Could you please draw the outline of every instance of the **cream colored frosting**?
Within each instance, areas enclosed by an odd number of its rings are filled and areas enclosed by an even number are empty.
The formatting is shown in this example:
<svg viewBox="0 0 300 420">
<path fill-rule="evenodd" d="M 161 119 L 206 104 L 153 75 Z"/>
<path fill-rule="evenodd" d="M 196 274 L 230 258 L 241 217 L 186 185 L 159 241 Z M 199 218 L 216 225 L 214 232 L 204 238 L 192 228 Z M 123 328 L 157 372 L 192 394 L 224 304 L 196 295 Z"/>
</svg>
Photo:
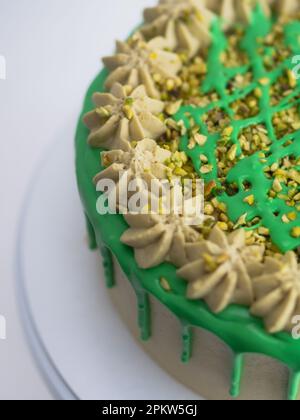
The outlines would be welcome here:
<svg viewBox="0 0 300 420">
<path fill-rule="evenodd" d="M 263 257 L 264 250 L 264 246 L 246 246 L 245 230 L 241 229 L 227 235 L 216 225 L 212 231 L 207 241 L 203 241 L 199 243 L 186 246 L 189 263 L 178 271 L 179 276 L 188 281 L 187 296 L 191 300 L 204 299 L 213 312 L 218 313 L 225 309 L 229 304 L 233 303 L 250 306 L 253 302 L 253 289 L 248 269 L 253 263 L 261 261 Z"/>
<path fill-rule="evenodd" d="M 111 89 L 114 83 L 118 82 L 124 85 L 129 85 L 135 88 L 141 84 L 145 86 L 148 96 L 155 98 L 159 98 L 160 94 L 154 82 L 153 75 L 157 74 L 166 79 L 175 79 L 177 74 L 182 66 L 182 62 L 177 54 L 161 49 L 157 44 L 156 39 L 147 43 L 142 41 L 138 37 L 127 43 L 121 42 L 117 42 L 117 50 L 116 55 L 104 58 L 103 61 L 105 65 L 111 72 L 106 81 L 105 85 L 107 89 Z"/>
<path fill-rule="evenodd" d="M 253 8 L 259 3 L 266 15 L 270 15 L 272 7 L 280 15 L 290 15 L 299 10 L 299 0 L 204 0 L 206 6 L 223 18 L 225 28 L 231 28 L 235 23 L 240 22 L 246 23 L 250 22 Z"/>
<path fill-rule="evenodd" d="M 128 151 L 118 150 L 114 150 L 106 152 L 102 152 L 101 156 L 103 165 L 107 168 L 94 177 L 94 181 L 97 185 L 100 180 L 112 180 L 115 184 L 117 199 L 121 196 L 130 197 L 130 193 L 128 190 L 128 184 L 133 180 L 137 180 L 137 189 L 142 192 L 144 191 L 148 198 L 152 182 L 167 179 L 168 169 L 164 162 L 171 157 L 171 152 L 159 147 L 155 141 L 151 139 L 145 139 L 137 143 L 136 147 Z M 118 202 L 124 210 L 126 204 Z"/>
<path fill-rule="evenodd" d="M 136 261 L 141 268 L 145 269 L 154 267 L 166 261 L 168 261 L 179 267 L 185 265 L 188 261 L 186 253 L 186 245 L 190 243 L 195 243 L 199 238 L 199 233 L 192 227 L 187 225 L 184 216 L 174 215 L 132 215 L 128 214 L 125 218 L 130 227 L 121 238 L 122 242 L 134 248 Z"/>
<path fill-rule="evenodd" d="M 84 122 L 91 131 L 90 135 L 88 139 L 90 145 L 96 147 L 103 147 L 109 149 L 119 149 L 127 151 L 131 148 L 130 141 L 138 141 L 147 138 L 151 138 L 155 139 L 161 136 L 166 130 L 164 123 L 156 116 L 164 110 L 164 102 L 147 97 L 145 87 L 141 85 L 134 89 L 129 86 L 123 86 L 118 83 L 114 84 L 110 93 L 95 93 L 93 97 L 96 109 L 85 115 Z"/>
<path fill-rule="evenodd" d="M 270 6 L 270 1 L 268 0 L 219 0 L 215 6 L 220 17 L 223 18 L 225 28 L 229 28 L 238 22 L 249 23 L 251 19 L 253 9 L 258 2 L 262 7 L 262 8 L 267 15 L 270 15 L 271 11 Z"/>
<path fill-rule="evenodd" d="M 161 0 L 157 6 L 152 8 L 148 8 L 144 10 L 145 25 L 141 28 L 141 32 L 146 40 L 155 39 L 163 46 L 174 50 L 186 52 L 189 58 L 193 57 L 200 49 L 208 46 L 211 41 L 210 27 L 214 14 L 205 7 L 202 0 Z"/>
<path fill-rule="evenodd" d="M 300 4 L 299 0 L 279 0 L 274 2 L 275 3 L 275 7 L 277 11 L 280 15 L 291 15 L 300 9 Z"/>
<path fill-rule="evenodd" d="M 277 333 L 284 330 L 290 330 L 292 327 L 292 320 L 294 316 L 300 316 L 300 267 L 298 263 L 296 254 L 291 251 L 285 255 L 277 258 L 267 258 L 261 269 L 261 273 L 253 279 L 253 284 L 255 296 L 255 301 L 251 308 L 251 313 L 256 316 L 264 318 L 266 328 L 269 333 Z"/>
</svg>

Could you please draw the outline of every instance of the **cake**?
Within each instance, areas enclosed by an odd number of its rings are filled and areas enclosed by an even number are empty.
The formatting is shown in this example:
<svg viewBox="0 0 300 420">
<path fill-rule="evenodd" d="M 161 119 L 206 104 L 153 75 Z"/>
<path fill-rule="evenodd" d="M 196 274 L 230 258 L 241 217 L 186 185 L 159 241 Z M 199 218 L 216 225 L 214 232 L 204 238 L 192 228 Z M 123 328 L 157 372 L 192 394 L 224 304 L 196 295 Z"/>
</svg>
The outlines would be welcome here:
<svg viewBox="0 0 300 420">
<path fill-rule="evenodd" d="M 300 370 L 300 111 L 299 55 L 300 47 L 300 4 L 298 0 L 161 0 L 157 6 L 144 10 L 144 22 L 124 41 L 118 41 L 115 54 L 103 59 L 104 68 L 90 86 L 79 121 L 76 136 L 76 174 L 88 230 L 90 247 L 99 250 L 103 259 L 106 283 L 116 309 L 146 352 L 174 377 L 206 399 L 279 400 L 297 400 L 299 396 Z M 190 186 L 187 211 L 178 212 L 177 196 L 186 184 Z M 189 210 L 199 197 L 203 211 L 200 218 Z M 165 201 L 171 191 L 175 193 L 166 212 Z M 130 211 L 132 202 L 142 205 L 139 211 Z M 150 185 L 156 187 L 155 192 L 147 190 Z M 116 206 L 110 206 L 114 197 Z"/>
</svg>

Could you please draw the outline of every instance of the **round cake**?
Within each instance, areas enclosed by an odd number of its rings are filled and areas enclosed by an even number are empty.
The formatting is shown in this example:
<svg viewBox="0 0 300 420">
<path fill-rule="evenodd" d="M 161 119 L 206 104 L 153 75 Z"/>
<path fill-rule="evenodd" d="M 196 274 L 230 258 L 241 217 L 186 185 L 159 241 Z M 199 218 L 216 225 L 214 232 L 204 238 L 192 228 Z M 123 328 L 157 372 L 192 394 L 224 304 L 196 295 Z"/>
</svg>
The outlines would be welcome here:
<svg viewBox="0 0 300 420">
<path fill-rule="evenodd" d="M 161 0 L 157 6 L 144 10 L 144 22 L 124 41 L 117 41 L 115 55 L 103 58 L 104 67 L 88 90 L 76 134 L 76 171 L 91 247 L 100 251 L 105 269 L 106 284 L 116 309 L 139 342 L 155 361 L 179 381 L 206 399 L 277 400 L 297 400 L 299 396 L 300 372 L 300 40 L 300 2 L 296 0 Z"/>
</svg>

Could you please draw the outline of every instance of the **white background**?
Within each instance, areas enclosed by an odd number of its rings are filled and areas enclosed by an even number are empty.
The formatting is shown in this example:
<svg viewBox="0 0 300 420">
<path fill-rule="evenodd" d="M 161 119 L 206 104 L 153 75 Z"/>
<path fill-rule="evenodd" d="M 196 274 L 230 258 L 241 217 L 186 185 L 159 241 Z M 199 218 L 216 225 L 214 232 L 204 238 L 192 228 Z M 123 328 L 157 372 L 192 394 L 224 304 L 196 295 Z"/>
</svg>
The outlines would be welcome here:
<svg viewBox="0 0 300 420">
<path fill-rule="evenodd" d="M 7 64 L 7 80 L 0 80 L 0 221 L 0 313 L 7 318 L 7 341 L 0 341 L 0 399 L 49 399 L 51 396 L 32 359 L 26 344 L 18 316 L 14 287 L 14 255 L 17 224 L 26 195 L 36 164 L 58 138 L 65 138 L 67 142 L 73 137 L 77 119 L 87 86 L 100 68 L 100 57 L 109 54 L 113 51 L 115 38 L 124 39 L 128 34 L 141 20 L 141 12 L 144 7 L 157 2 L 153 0 L 0 0 L 0 55 L 5 56 Z"/>
</svg>

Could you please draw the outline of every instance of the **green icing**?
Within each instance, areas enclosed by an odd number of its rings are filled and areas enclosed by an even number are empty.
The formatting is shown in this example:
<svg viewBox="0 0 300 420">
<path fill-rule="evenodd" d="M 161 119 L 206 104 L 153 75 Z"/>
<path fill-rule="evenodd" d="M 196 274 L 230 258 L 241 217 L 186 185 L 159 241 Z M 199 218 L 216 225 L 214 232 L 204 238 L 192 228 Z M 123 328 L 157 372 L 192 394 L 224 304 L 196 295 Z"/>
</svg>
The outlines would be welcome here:
<svg viewBox="0 0 300 420">
<path fill-rule="evenodd" d="M 236 356 L 233 368 L 231 391 L 232 395 L 237 396 L 239 392 L 244 354 L 250 353 L 263 354 L 281 361 L 289 367 L 292 373 L 290 382 L 289 399 L 297 399 L 300 374 L 300 342 L 294 339 L 287 333 L 272 335 L 266 333 L 261 320 L 250 315 L 247 308 L 236 305 L 232 305 L 218 315 L 212 313 L 203 301 L 190 301 L 186 299 L 186 282 L 177 277 L 175 267 L 166 263 L 151 269 L 143 270 L 138 267 L 134 258 L 133 250 L 120 242 L 120 237 L 128 227 L 122 215 L 105 215 L 100 217 L 96 209 L 96 202 L 99 195 L 96 190 L 92 181 L 95 174 L 99 172 L 99 149 L 95 150 L 87 146 L 88 129 L 84 125 L 82 121 L 83 115 L 93 109 L 92 96 L 94 92 L 104 91 L 104 82 L 107 76 L 107 71 L 103 70 L 92 83 L 87 93 L 83 109 L 78 124 L 76 136 L 76 171 L 79 189 L 84 209 L 89 221 L 89 228 L 93 227 L 95 238 L 100 250 L 106 247 L 115 255 L 123 271 L 129 280 L 137 295 L 138 313 L 138 321 L 143 341 L 151 337 L 151 310 L 149 302 L 149 295 L 153 296 L 170 310 L 178 319 L 183 327 L 182 335 L 183 345 L 182 361 L 187 362 L 191 354 L 192 342 L 191 327 L 198 327 L 206 329 L 216 335 L 230 347 Z M 209 77 L 204 84 L 208 90 L 216 83 L 221 94 L 225 81 L 236 71 L 246 72 L 246 68 L 234 70 L 223 73 L 218 63 L 217 57 L 224 47 L 225 40 L 217 23 L 213 26 L 214 40 L 209 59 L 210 65 L 216 64 L 215 71 L 215 82 Z M 249 29 L 244 45 L 249 47 L 254 33 L 258 34 L 265 33 L 270 23 L 258 13 L 255 19 L 254 23 Z M 287 38 L 292 43 L 298 26 L 291 25 L 287 30 Z M 108 279 L 113 275 L 112 259 L 106 251 L 104 254 L 105 262 L 110 269 Z M 164 290 L 159 282 L 162 276 L 168 279 L 171 288 L 171 292 Z M 210 136 L 211 145 L 208 151 L 211 155 L 212 163 L 214 156 L 213 149 L 217 136 Z M 194 162 L 195 168 L 199 169 L 199 163 L 196 157 L 197 151 L 188 151 Z M 188 109 L 196 118 L 200 119 L 202 110 Z M 257 62 L 257 72 L 262 71 L 258 56 L 253 58 Z M 180 118 L 188 122 L 182 109 Z M 187 139 L 183 138 L 181 146 L 185 149 Z M 244 170 L 249 177 L 248 169 L 252 166 L 247 166 Z M 236 139 L 237 125 L 232 139 Z M 240 205 L 240 198 L 236 199 L 236 205 Z M 108 286 L 114 284 L 108 281 Z M 233 96 L 238 97 L 238 92 Z"/>
<path fill-rule="evenodd" d="M 234 361 L 232 375 L 231 384 L 230 395 L 234 398 L 238 397 L 240 393 L 242 376 L 243 372 L 244 362 L 245 356 L 242 354 L 238 354 L 234 356 Z"/>
<path fill-rule="evenodd" d="M 290 382 L 289 384 L 288 397 L 289 400 L 297 400 L 300 383 L 300 373 L 295 373 L 297 374 L 291 373 Z"/>
<path fill-rule="evenodd" d="M 106 283 L 107 288 L 113 288 L 115 285 L 114 267 L 113 262 L 113 256 L 110 250 L 105 245 L 101 244 L 100 244 L 99 248 L 102 256 L 104 272 Z"/>
<path fill-rule="evenodd" d="M 143 288 L 140 281 L 138 276 L 133 271 L 130 276 L 131 282 L 133 286 L 136 293 L 138 309 L 138 324 L 140 331 L 140 337 L 142 341 L 146 341 L 150 339 L 151 335 L 151 310 L 149 293 Z"/>
<path fill-rule="evenodd" d="M 188 363 L 190 360 L 192 356 L 193 336 L 193 329 L 190 324 L 183 323 L 182 326 L 182 344 L 183 348 L 182 355 L 181 359 L 183 363 Z"/>
<path fill-rule="evenodd" d="M 185 151 L 192 160 L 195 168 L 199 175 L 207 181 L 215 180 L 220 187 L 217 175 L 217 160 L 215 154 L 216 143 L 221 139 L 221 133 L 211 134 L 202 119 L 203 115 L 214 109 L 220 108 L 230 117 L 233 130 L 230 141 L 238 146 L 238 156 L 242 155 L 238 136 L 242 129 L 259 124 L 265 125 L 269 137 L 272 142 L 265 161 L 261 159 L 258 152 L 239 161 L 236 166 L 232 168 L 227 177 L 227 183 L 238 186 L 238 193 L 231 197 L 225 193 L 217 197 L 227 205 L 228 215 L 232 222 L 236 223 L 242 215 L 247 214 L 247 221 L 251 221 L 258 216 L 262 225 L 270 230 L 272 240 L 282 252 L 292 250 L 300 246 L 300 238 L 291 237 L 292 228 L 300 226 L 300 212 L 296 210 L 297 218 L 289 224 L 284 224 L 281 219 L 283 215 L 288 213 L 292 210 L 283 199 L 277 198 L 272 199 L 268 195 L 274 180 L 268 179 L 263 171 L 286 156 L 300 157 L 300 130 L 281 139 L 277 139 L 272 122 L 273 117 L 276 113 L 297 106 L 299 109 L 300 99 L 300 82 L 277 106 L 270 106 L 270 88 L 285 71 L 293 67 L 291 59 L 286 60 L 270 73 L 265 69 L 262 56 L 259 50 L 258 40 L 267 36 L 272 26 L 272 20 L 264 15 L 260 7 L 256 8 L 252 22 L 248 27 L 241 43 L 241 49 L 246 52 L 250 62 L 249 66 L 233 68 L 226 68 L 221 61 L 221 54 L 227 49 L 228 43 L 221 28 L 220 20 L 215 21 L 212 27 L 213 41 L 208 58 L 208 69 L 207 76 L 201 88 L 204 93 L 215 92 L 219 95 L 219 100 L 204 107 L 185 106 L 181 108 L 175 117 L 176 121 L 182 120 L 188 130 L 191 126 L 190 118 L 201 128 L 201 133 L 207 136 L 208 140 L 204 146 L 197 146 L 190 151 L 189 146 L 188 132 L 181 140 L 181 150 Z M 242 120 L 236 120 L 230 105 L 237 100 L 245 97 L 259 87 L 263 93 L 258 103 L 260 111 L 255 117 Z M 285 26 L 284 31 L 286 44 L 295 55 L 300 49 L 299 35 L 300 31 L 300 22 L 294 22 Z M 253 71 L 253 79 L 249 86 L 236 91 L 231 96 L 225 91 L 230 80 L 237 74 L 243 74 L 249 70 Z M 201 167 L 200 154 L 207 156 L 209 162 L 213 167 L 213 171 L 203 176 L 200 171 Z M 243 201 L 248 195 L 255 195 L 255 204 L 251 206 Z M 264 86 L 259 82 L 267 77 L 271 84 Z M 252 186 L 246 190 L 245 184 Z M 292 144 L 287 145 L 287 141 Z"/>
<path fill-rule="evenodd" d="M 86 228 L 88 237 L 88 244 L 90 249 L 93 250 L 97 249 L 97 245 L 95 233 L 94 229 L 87 215 L 85 215 L 86 224 Z"/>
</svg>

